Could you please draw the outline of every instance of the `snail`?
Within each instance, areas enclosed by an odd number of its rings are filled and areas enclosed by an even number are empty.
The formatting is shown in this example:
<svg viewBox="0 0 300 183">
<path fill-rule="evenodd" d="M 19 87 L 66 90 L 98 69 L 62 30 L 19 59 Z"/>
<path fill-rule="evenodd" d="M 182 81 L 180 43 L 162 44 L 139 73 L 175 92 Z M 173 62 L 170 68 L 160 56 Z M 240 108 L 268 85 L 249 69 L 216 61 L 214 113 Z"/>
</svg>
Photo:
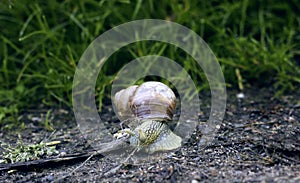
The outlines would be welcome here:
<svg viewBox="0 0 300 183">
<path fill-rule="evenodd" d="M 117 110 L 117 115 L 121 121 L 130 121 L 130 128 L 123 129 L 114 134 L 114 137 L 118 139 L 125 137 L 129 139 L 130 145 L 136 146 L 142 148 L 149 153 L 153 153 L 159 151 L 164 151 L 173 150 L 180 147 L 182 139 L 169 128 L 172 123 L 173 114 L 176 106 L 176 97 L 172 90 L 166 85 L 160 82 L 149 81 L 151 82 L 146 82 L 139 86 L 135 85 L 131 86 L 116 93 L 114 99 L 114 103 Z"/>
</svg>

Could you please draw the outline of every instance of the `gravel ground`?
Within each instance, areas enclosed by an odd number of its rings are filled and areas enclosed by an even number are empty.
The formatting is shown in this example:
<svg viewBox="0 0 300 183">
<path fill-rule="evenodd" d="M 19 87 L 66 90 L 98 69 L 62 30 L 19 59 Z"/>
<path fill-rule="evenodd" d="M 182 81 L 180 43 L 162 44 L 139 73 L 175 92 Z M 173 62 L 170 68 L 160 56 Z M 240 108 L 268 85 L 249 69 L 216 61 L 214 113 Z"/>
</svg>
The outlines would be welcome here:
<svg viewBox="0 0 300 183">
<path fill-rule="evenodd" d="M 184 144 L 182 148 L 174 152 L 165 153 L 144 163 L 129 162 L 122 165 L 118 171 L 106 177 L 102 174 L 120 164 L 112 159 L 101 156 L 94 156 L 82 164 L 86 158 L 77 158 L 73 160 L 35 166 L 29 165 L 17 170 L 10 171 L 6 170 L 0 171 L 0 182 L 7 182 L 123 182 L 300 182 L 300 96 L 295 94 L 282 96 L 278 99 L 273 98 L 272 91 L 254 89 L 245 93 L 245 99 L 237 99 L 237 91 L 229 91 L 225 118 L 220 126 L 213 142 L 203 149 L 198 146 L 201 135 L 200 129 L 196 130 L 189 141 Z M 71 113 L 65 110 L 59 109 L 51 112 L 54 131 L 47 131 L 38 120 L 45 117 L 46 110 L 28 111 L 23 117 L 27 127 L 17 133 L 4 131 L 0 132 L 1 142 L 16 143 L 19 134 L 24 144 L 45 141 L 61 141 L 56 147 L 60 154 L 54 157 L 60 157 L 72 154 L 92 151 L 92 149 L 84 139 L 79 131 Z M 107 124 L 113 123 L 113 127 L 117 126 L 116 120 L 110 106 L 106 106 L 102 117 L 108 120 Z M 210 109 L 209 100 L 202 100 L 200 121 L 208 118 Z"/>
</svg>

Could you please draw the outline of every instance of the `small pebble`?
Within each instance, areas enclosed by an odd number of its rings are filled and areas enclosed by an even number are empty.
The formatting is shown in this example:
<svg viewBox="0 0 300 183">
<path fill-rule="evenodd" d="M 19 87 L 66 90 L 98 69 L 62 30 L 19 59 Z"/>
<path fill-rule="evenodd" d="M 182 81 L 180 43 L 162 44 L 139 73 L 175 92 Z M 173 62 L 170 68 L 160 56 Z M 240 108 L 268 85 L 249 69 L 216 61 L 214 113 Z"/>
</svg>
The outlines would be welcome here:
<svg viewBox="0 0 300 183">
<path fill-rule="evenodd" d="M 245 97 L 244 93 L 239 93 L 235 96 L 239 99 L 244 99 Z"/>
<path fill-rule="evenodd" d="M 43 120 L 39 117 L 33 117 L 30 119 L 34 122 L 41 122 Z"/>
<path fill-rule="evenodd" d="M 54 176 L 52 175 L 47 175 L 49 176 L 44 176 L 46 177 L 42 178 L 42 182 L 46 181 L 45 182 L 51 181 L 50 182 L 54 180 Z"/>
<path fill-rule="evenodd" d="M 198 183 L 198 181 L 194 179 L 190 182 L 193 183 Z"/>
</svg>

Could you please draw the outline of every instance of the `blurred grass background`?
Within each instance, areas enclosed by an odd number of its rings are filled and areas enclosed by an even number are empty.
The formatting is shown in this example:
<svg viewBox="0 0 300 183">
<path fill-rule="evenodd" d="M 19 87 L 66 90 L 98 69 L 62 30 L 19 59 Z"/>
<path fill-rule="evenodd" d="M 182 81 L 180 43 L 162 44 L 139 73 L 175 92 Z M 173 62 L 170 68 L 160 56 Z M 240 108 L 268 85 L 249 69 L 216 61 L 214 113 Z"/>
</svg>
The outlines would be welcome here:
<svg viewBox="0 0 300 183">
<path fill-rule="evenodd" d="M 18 121 L 18 116 L 28 109 L 60 107 L 71 107 L 72 81 L 79 58 L 90 43 L 99 35 L 115 26 L 134 20 L 150 18 L 174 21 L 191 29 L 201 36 L 208 44 L 220 62 L 228 88 L 238 89 L 256 87 L 272 87 L 278 96 L 286 92 L 292 92 L 300 82 L 300 16 L 296 16 L 300 9 L 300 2 L 296 0 L 258 0 L 224 1 L 172 0 L 160 1 L 150 0 L 146 1 L 138 0 L 67 0 L 56 1 L 18 0 L 1 0 L 0 6 L 0 126 L 12 122 Z M 149 45 L 145 42 L 140 42 L 123 48 L 111 57 L 109 62 L 106 62 L 103 72 L 99 75 L 96 98 L 100 106 L 104 98 L 108 97 L 110 86 L 116 71 L 129 60 L 152 53 L 166 56 L 180 63 L 192 76 L 195 82 L 199 82 L 199 91 L 208 87 L 204 76 L 194 60 L 180 50 L 172 46 L 157 42 Z"/>
</svg>

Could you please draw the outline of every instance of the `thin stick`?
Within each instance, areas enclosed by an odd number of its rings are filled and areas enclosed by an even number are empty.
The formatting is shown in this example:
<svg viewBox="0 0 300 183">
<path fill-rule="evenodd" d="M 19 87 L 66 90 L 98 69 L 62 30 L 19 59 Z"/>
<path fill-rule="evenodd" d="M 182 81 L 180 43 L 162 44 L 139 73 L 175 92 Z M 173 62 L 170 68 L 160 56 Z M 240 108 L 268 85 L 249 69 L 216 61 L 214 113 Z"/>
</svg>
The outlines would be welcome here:
<svg viewBox="0 0 300 183">
<path fill-rule="evenodd" d="M 25 162 L 21 162 L 5 164 L 0 164 L 0 172 L 2 171 L 6 171 L 14 169 L 17 170 L 27 171 L 34 168 L 39 167 L 45 168 L 46 167 L 60 163 L 65 163 L 69 162 L 80 161 L 85 158 L 89 159 L 93 157 L 93 156 L 97 156 L 102 154 L 104 153 L 108 153 L 114 151 L 119 150 L 123 148 L 125 144 L 122 140 L 115 140 L 115 141 L 107 143 L 103 143 L 98 146 L 99 150 L 96 150 L 84 152 L 80 153 L 68 154 L 62 157 L 56 157 L 44 159 L 34 160 Z"/>
</svg>

